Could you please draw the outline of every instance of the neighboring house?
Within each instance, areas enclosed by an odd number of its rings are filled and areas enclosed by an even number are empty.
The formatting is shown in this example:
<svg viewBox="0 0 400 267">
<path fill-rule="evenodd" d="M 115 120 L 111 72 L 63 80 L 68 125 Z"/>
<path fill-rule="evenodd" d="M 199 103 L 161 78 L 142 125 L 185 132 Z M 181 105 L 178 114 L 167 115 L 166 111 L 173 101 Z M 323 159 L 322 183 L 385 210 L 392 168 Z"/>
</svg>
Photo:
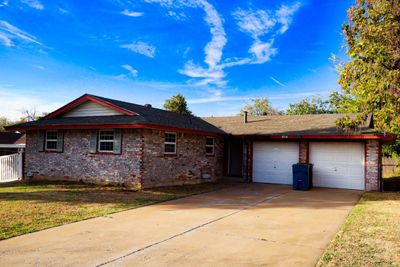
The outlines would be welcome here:
<svg viewBox="0 0 400 267">
<path fill-rule="evenodd" d="M 344 131 L 336 126 L 335 121 L 339 118 L 345 116 L 342 114 L 318 114 L 320 115 L 264 116 L 244 118 L 240 116 L 228 117 L 212 117 L 203 119 L 229 133 L 230 137 L 225 141 L 226 174 L 234 176 L 243 176 L 248 181 L 265 183 L 286 184 L 292 184 L 292 164 L 299 163 L 313 163 L 313 186 L 322 187 L 341 188 L 374 191 L 379 189 L 381 154 L 382 143 L 395 141 L 396 136 L 381 133 L 373 129 L 373 120 L 372 116 L 358 129 L 354 131 Z"/>
<path fill-rule="evenodd" d="M 343 115 L 339 114 L 309 115 L 296 116 L 222 117 L 199 118 L 192 116 L 182 116 L 175 113 L 153 108 L 149 105 L 143 106 L 91 95 L 84 95 L 38 121 L 20 124 L 6 128 L 10 130 L 26 130 L 27 140 L 25 170 L 32 173 L 35 177 L 81 179 L 87 181 L 121 183 L 143 187 L 198 183 L 204 180 L 215 180 L 225 175 L 243 177 L 249 182 L 292 184 L 292 163 L 312 163 L 314 167 L 314 186 L 344 188 L 370 191 L 379 190 L 379 170 L 381 145 L 386 142 L 392 142 L 397 136 L 380 133 L 374 130 L 372 117 L 356 131 L 344 131 L 335 126 L 335 121 Z"/>
<path fill-rule="evenodd" d="M 0 156 L 8 155 L 18 153 L 19 150 L 25 148 L 25 134 L 16 132 L 0 132 Z"/>
<path fill-rule="evenodd" d="M 7 127 L 7 130 L 22 130 L 26 132 L 26 145 L 25 172 L 39 178 L 75 179 L 93 182 L 108 182 L 129 185 L 139 187 L 150 187 L 168 185 L 178 185 L 192 183 L 198 183 L 203 180 L 215 180 L 223 176 L 223 138 L 224 132 L 199 118 L 192 116 L 182 116 L 178 114 L 154 108 L 149 105 L 143 106 L 86 94 L 39 120 Z"/>
</svg>

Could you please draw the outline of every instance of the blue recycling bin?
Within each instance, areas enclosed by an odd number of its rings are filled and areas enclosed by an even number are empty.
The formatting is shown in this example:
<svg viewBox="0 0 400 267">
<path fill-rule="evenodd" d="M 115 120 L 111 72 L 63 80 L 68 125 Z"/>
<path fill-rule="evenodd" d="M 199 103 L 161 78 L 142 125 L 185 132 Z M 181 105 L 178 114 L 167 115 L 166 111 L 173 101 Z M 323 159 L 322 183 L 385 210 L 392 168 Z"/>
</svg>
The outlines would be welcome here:
<svg viewBox="0 0 400 267">
<path fill-rule="evenodd" d="M 302 164 L 298 163 L 300 164 L 295 164 L 291 167 L 293 167 L 293 190 L 308 190 L 313 187 L 312 186 L 312 164 Z"/>
</svg>

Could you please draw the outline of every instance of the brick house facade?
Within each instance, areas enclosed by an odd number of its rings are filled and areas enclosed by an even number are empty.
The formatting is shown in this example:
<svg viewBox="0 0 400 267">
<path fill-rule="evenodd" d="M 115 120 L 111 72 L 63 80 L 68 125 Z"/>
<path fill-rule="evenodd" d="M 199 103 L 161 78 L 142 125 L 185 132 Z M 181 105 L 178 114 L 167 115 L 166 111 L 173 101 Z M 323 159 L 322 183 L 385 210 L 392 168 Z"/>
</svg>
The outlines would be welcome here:
<svg viewBox="0 0 400 267">
<path fill-rule="evenodd" d="M 314 163 L 315 186 L 375 191 L 380 189 L 380 165 L 382 144 L 393 142 L 397 136 L 381 133 L 373 129 L 372 116 L 356 130 L 348 131 L 340 130 L 334 122 L 344 114 L 328 114 L 289 116 L 258 116 L 244 119 L 240 116 L 199 118 L 191 115 L 185 116 L 154 108 L 91 95 L 84 95 L 39 120 L 7 127 L 8 130 L 26 131 L 26 151 L 25 170 L 26 176 L 37 178 L 49 178 L 82 180 L 88 182 L 121 184 L 142 188 L 200 183 L 206 181 L 215 181 L 225 175 L 242 177 L 244 181 L 253 182 L 290 184 L 293 178 L 291 168 L 294 163 Z"/>
<path fill-rule="evenodd" d="M 37 147 L 40 138 L 39 131 L 27 131 L 27 143 L 26 150 L 25 171 L 32 173 L 35 178 L 50 178 L 81 180 L 87 182 L 122 184 L 141 188 L 170 185 L 194 184 L 204 181 L 205 176 L 214 181 L 222 176 L 223 139 L 216 137 L 213 155 L 207 155 L 205 149 L 206 140 L 204 135 L 197 135 L 186 133 L 177 133 L 177 153 L 172 155 L 164 155 L 164 131 L 145 129 L 122 129 L 121 154 L 103 153 L 90 153 L 90 140 L 91 130 L 64 130 L 64 146 L 62 152 L 39 151 Z"/>
</svg>

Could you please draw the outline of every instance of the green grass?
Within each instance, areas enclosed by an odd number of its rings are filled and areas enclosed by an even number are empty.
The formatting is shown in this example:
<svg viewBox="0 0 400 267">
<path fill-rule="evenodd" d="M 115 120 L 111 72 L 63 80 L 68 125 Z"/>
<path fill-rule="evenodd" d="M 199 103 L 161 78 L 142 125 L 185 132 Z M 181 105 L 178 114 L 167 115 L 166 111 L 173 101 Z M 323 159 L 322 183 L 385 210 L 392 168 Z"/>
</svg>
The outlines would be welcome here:
<svg viewBox="0 0 400 267">
<path fill-rule="evenodd" d="M 117 212 L 129 209 L 183 197 L 195 194 L 207 192 L 231 186 L 231 183 L 208 184 L 191 185 L 157 188 L 145 190 L 133 190 L 122 187 L 87 185 L 89 184 L 60 182 L 36 181 L 38 182 L 24 183 L 19 182 L 4 184 L 0 184 L 0 240 L 48 228 Z"/>
<path fill-rule="evenodd" d="M 317 266 L 400 266 L 400 193 L 379 193 L 364 193 L 358 204 L 354 208 L 327 250 L 321 258 Z"/>
</svg>

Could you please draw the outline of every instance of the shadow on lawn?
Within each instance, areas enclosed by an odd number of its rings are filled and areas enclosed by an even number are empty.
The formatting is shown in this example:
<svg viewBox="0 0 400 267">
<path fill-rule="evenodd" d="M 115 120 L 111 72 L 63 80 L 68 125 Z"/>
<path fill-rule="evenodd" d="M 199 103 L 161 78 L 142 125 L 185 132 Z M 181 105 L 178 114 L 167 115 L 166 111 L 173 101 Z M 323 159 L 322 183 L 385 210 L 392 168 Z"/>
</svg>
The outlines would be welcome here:
<svg viewBox="0 0 400 267">
<path fill-rule="evenodd" d="M 43 181 L 37 181 L 33 182 L 16 182 L 0 185 L 0 201 L 32 201 L 46 203 L 56 202 L 73 205 L 84 204 L 123 204 L 155 202 L 170 200 L 195 194 L 207 192 L 228 187 L 231 184 L 202 184 L 164 187 L 141 190 L 131 189 L 119 186 L 103 186 L 73 182 Z"/>
</svg>

